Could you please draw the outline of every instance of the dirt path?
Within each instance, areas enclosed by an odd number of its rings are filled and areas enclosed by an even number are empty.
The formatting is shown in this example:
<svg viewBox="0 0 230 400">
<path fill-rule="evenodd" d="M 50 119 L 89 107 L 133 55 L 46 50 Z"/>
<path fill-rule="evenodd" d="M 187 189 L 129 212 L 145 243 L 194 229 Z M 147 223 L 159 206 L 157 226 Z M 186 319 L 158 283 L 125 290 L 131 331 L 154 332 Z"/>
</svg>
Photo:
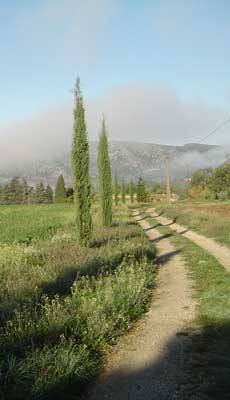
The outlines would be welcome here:
<svg viewBox="0 0 230 400">
<path fill-rule="evenodd" d="M 219 244 L 213 240 L 188 229 L 188 228 L 182 226 L 165 217 L 161 216 L 156 213 L 155 209 L 149 209 L 148 212 L 156 220 L 163 225 L 165 225 L 189 239 L 201 247 L 206 250 L 211 254 L 230 272 L 230 249 L 226 247 Z"/>
<path fill-rule="evenodd" d="M 155 241 L 159 257 L 159 269 L 152 304 L 144 320 L 138 323 L 136 328 L 125 337 L 123 337 L 115 347 L 111 355 L 103 377 L 93 388 L 87 399 L 94 400 L 145 400 L 199 399 L 186 394 L 192 392 L 189 382 L 189 377 L 186 373 L 186 364 L 188 360 L 187 351 L 190 344 L 190 338 L 183 333 L 185 328 L 191 323 L 195 315 L 195 306 L 191 290 L 190 281 L 186 274 L 184 263 L 182 258 L 167 239 L 161 239 L 161 234 L 151 227 L 147 222 L 136 215 L 135 218 L 151 240 Z"/>
</svg>

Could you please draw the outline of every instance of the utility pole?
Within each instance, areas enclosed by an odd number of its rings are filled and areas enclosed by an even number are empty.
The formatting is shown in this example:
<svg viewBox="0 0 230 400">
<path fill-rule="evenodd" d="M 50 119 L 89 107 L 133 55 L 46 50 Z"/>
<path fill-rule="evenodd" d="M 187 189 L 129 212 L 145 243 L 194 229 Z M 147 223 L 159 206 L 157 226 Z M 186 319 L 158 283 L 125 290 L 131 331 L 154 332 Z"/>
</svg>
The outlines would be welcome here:
<svg viewBox="0 0 230 400">
<path fill-rule="evenodd" d="M 170 176 L 170 172 L 168 156 L 166 154 L 164 158 L 165 164 L 165 170 L 166 184 L 167 200 L 170 204 L 171 196 L 171 191 Z"/>
</svg>

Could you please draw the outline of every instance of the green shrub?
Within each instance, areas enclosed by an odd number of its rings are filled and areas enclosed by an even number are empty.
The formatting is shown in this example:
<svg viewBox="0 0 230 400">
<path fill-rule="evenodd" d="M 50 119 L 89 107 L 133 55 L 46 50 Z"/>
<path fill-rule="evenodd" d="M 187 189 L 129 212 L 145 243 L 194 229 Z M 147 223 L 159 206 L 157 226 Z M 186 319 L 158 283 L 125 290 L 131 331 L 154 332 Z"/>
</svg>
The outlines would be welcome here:
<svg viewBox="0 0 230 400">
<path fill-rule="evenodd" d="M 228 192 L 226 191 L 223 191 L 219 192 L 217 196 L 219 200 L 223 201 L 228 200 L 229 196 L 228 197 Z"/>
</svg>

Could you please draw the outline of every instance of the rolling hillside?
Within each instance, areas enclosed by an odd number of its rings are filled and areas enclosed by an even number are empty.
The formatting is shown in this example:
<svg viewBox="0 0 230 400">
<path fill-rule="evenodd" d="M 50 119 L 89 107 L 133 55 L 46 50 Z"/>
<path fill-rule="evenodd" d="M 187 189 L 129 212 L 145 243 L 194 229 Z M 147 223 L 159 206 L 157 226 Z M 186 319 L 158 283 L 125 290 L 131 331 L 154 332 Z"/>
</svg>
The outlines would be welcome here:
<svg viewBox="0 0 230 400">
<path fill-rule="evenodd" d="M 120 142 L 112 141 L 110 144 L 110 153 L 113 175 L 117 174 L 118 178 L 125 178 L 126 180 L 135 179 L 142 175 L 147 181 L 158 181 L 162 179 L 164 175 L 164 166 L 162 161 L 162 157 L 166 152 L 171 160 L 171 168 L 172 178 L 184 178 L 194 170 L 200 167 L 213 165 L 213 152 L 215 152 L 215 163 L 218 164 L 224 161 L 224 153 L 219 147 L 215 146 L 199 144 L 187 144 L 183 146 L 170 146 L 147 143 L 127 142 Z M 16 175 L 23 177 L 33 184 L 42 180 L 43 181 L 54 185 L 58 175 L 63 173 L 68 184 L 71 185 L 71 177 L 70 158 L 69 154 L 64 153 L 57 155 L 55 159 L 44 159 L 32 164 L 20 160 L 17 165 L 12 165 L 11 167 L 1 171 L 0 178 L 0 183 L 3 184 L 13 176 Z M 91 173 L 92 179 L 95 183 L 97 176 L 97 142 L 90 142 L 91 162 Z"/>
</svg>

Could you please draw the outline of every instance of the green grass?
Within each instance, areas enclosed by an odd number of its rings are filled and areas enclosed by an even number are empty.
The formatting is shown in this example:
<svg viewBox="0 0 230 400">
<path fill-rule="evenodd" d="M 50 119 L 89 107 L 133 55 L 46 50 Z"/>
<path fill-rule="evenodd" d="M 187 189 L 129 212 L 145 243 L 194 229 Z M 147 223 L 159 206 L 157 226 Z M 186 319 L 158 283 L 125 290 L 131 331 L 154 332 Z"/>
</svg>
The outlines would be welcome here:
<svg viewBox="0 0 230 400">
<path fill-rule="evenodd" d="M 53 204 L 51 205 L 24 205 L 0 206 L 0 243 L 5 243 L 9 244 L 14 243 L 23 243 L 28 244 L 34 241 L 51 237 L 59 228 L 68 224 L 72 220 L 73 210 L 73 205 L 69 204 Z"/>
<path fill-rule="evenodd" d="M 82 391 L 82 386 L 98 374 L 109 346 L 115 342 L 117 337 L 127 330 L 145 312 L 150 298 L 154 277 L 155 250 L 139 227 L 132 222 L 128 215 L 127 207 L 117 208 L 114 216 L 115 224 L 110 228 L 100 227 L 98 208 L 94 205 L 94 235 L 90 248 L 82 248 L 77 241 L 74 220 L 74 209 L 72 205 L 62 205 L 19 207 L 2 207 L 0 211 L 4 227 L 1 233 L 0 270 L 0 308 L 1 312 L 0 347 L 0 397 L 7 400 L 63 398 L 72 398 Z M 29 241 L 20 240 L 29 236 Z M 47 230 L 47 225 L 53 228 Z"/>
<path fill-rule="evenodd" d="M 229 379 L 230 367 L 230 275 L 218 261 L 204 250 L 187 239 L 178 234 L 173 232 L 167 227 L 159 226 L 157 229 L 162 233 L 172 234 L 169 239 L 175 247 L 181 251 L 181 254 L 185 259 L 189 274 L 192 280 L 194 288 L 194 295 L 196 299 L 198 315 L 194 325 L 190 327 L 190 336 L 192 340 L 192 349 L 188 355 L 192 365 L 189 371 L 190 381 L 200 394 L 202 399 L 228 399 L 230 391 L 230 383 Z M 154 224 L 158 222 L 153 219 L 147 219 Z"/>
<path fill-rule="evenodd" d="M 222 244 L 226 245 L 230 247 L 230 202 L 218 203 L 200 203 L 196 204 L 190 203 L 184 203 L 172 205 L 171 206 L 159 207 L 156 209 L 159 211 L 164 209 L 164 215 L 173 219 L 175 218 L 178 223 L 185 226 L 206 236 L 213 239 Z"/>
</svg>

